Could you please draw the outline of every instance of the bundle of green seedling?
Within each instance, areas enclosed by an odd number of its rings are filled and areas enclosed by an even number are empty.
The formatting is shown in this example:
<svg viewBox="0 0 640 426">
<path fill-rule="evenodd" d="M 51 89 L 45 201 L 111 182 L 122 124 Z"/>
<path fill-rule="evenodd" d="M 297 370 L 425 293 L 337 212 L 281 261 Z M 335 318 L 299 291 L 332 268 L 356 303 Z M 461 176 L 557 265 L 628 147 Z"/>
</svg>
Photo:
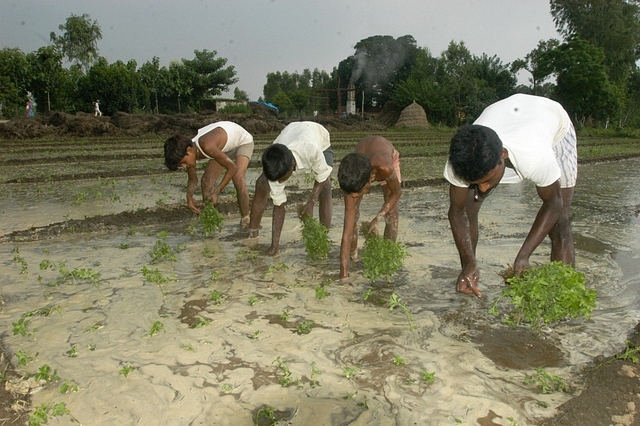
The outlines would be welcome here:
<svg viewBox="0 0 640 426">
<path fill-rule="evenodd" d="M 403 264 L 407 253 L 405 249 L 401 244 L 382 237 L 372 232 L 368 232 L 368 224 L 364 223 L 361 229 L 365 234 L 366 238 L 361 258 L 364 268 L 364 276 L 374 282 L 380 277 L 384 277 L 388 283 L 391 278 Z"/>
<path fill-rule="evenodd" d="M 198 217 L 199 224 L 205 237 L 208 237 L 216 233 L 221 231 L 224 218 L 211 202 L 206 201 L 203 209 Z"/>
<path fill-rule="evenodd" d="M 319 222 L 319 220 L 305 213 L 301 218 L 302 224 L 302 239 L 305 246 L 308 258 L 314 260 L 327 259 L 331 244 L 328 234 L 329 229 Z"/>
<path fill-rule="evenodd" d="M 552 262 L 547 264 L 533 267 L 524 271 L 521 277 L 513 276 L 505 280 L 508 285 L 502 292 L 500 296 L 493 304 L 489 312 L 497 316 L 499 315 L 498 308 L 499 302 L 506 298 L 510 299 L 513 309 L 509 311 L 503 321 L 514 326 L 525 324 L 535 329 L 555 321 L 567 319 L 584 317 L 589 318 L 596 304 L 596 292 L 585 288 L 584 275 L 575 271 L 572 267 L 561 262 Z"/>
</svg>

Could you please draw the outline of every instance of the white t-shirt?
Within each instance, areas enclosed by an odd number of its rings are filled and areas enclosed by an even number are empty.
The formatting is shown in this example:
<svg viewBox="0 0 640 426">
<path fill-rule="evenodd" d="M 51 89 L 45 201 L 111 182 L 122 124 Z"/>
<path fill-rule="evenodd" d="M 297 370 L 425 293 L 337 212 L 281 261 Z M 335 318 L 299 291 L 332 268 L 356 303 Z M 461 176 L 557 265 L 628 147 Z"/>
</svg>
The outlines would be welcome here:
<svg viewBox="0 0 640 426">
<path fill-rule="evenodd" d="M 227 134 L 227 140 L 226 144 L 221 151 L 225 153 L 233 150 L 242 145 L 248 144 L 253 142 L 253 137 L 249 132 L 239 125 L 233 122 L 225 121 L 219 121 L 221 122 L 216 122 L 199 129 L 197 135 L 192 140 L 196 146 L 207 159 L 211 159 L 201 148 L 199 144 L 199 138 L 216 128 L 221 127 Z"/>
<path fill-rule="evenodd" d="M 509 159 L 516 169 L 506 168 L 501 183 L 516 183 L 524 179 L 528 179 L 534 182 L 536 186 L 543 187 L 550 185 L 560 178 L 561 172 L 553 148 L 557 144 L 565 137 L 571 127 L 571 121 L 567 113 L 559 103 L 543 97 L 521 94 L 516 94 L 487 107 L 474 123 L 491 128 L 496 132 L 509 154 Z M 444 172 L 445 179 L 455 186 L 468 187 L 469 183 L 455 175 L 451 164 L 447 162 Z"/>
<path fill-rule="evenodd" d="M 330 147 L 330 136 L 328 131 L 321 125 L 315 122 L 304 121 L 300 122 L 294 122 L 286 126 L 274 141 L 273 143 L 283 144 L 290 149 L 294 157 L 296 164 L 296 171 L 303 171 L 307 169 L 311 170 L 315 180 L 320 183 L 324 182 L 330 175 L 332 171 L 332 167 L 327 164 L 323 152 Z M 285 186 L 286 182 L 282 183 L 275 181 L 269 181 L 270 189 L 270 196 L 276 206 L 281 205 L 287 201 L 285 190 Z"/>
</svg>

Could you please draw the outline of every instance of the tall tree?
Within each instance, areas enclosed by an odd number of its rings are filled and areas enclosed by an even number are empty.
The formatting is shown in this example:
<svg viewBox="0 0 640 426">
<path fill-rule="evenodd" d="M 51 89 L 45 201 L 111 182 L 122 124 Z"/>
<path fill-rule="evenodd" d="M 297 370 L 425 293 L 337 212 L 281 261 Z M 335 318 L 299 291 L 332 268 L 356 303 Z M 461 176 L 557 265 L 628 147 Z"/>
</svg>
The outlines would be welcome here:
<svg viewBox="0 0 640 426">
<path fill-rule="evenodd" d="M 570 39 L 556 48 L 545 52 L 540 58 L 539 64 L 542 69 L 546 69 L 556 77 L 556 87 L 554 91 L 554 96 L 567 110 L 575 120 L 584 124 L 590 118 L 605 120 L 617 117 L 621 103 L 621 98 L 616 91 L 615 85 L 611 84 L 605 69 L 603 49 L 577 37 L 571 37 Z"/>
<path fill-rule="evenodd" d="M 617 84 L 624 84 L 627 77 L 636 67 L 636 62 L 640 57 L 640 6 L 638 0 L 550 0 L 550 8 L 556 27 L 566 40 L 574 36 L 578 36 L 594 45 L 603 49 L 605 57 L 604 63 L 611 81 Z"/>
<path fill-rule="evenodd" d="M 31 70 L 32 82 L 31 87 L 36 98 L 46 100 L 46 111 L 51 110 L 51 98 L 54 97 L 54 109 L 59 110 L 62 104 L 57 102 L 56 92 L 60 92 L 63 85 L 64 74 L 62 64 L 62 54 L 53 46 L 45 46 L 38 49 L 38 50 L 27 55 Z"/>
<path fill-rule="evenodd" d="M 86 71 L 99 57 L 97 44 L 98 40 L 102 40 L 102 33 L 97 20 L 91 20 L 88 14 L 84 14 L 80 16 L 72 14 L 64 24 L 59 25 L 59 30 L 62 31 L 62 35 L 57 35 L 53 32 L 50 33 L 50 40 L 62 53 L 70 61 L 79 65 Z"/>
<path fill-rule="evenodd" d="M 151 61 L 146 61 L 138 71 L 142 82 L 154 96 L 154 110 L 157 115 L 159 111 L 158 93 L 163 84 L 163 78 L 165 75 L 160 67 L 158 57 L 154 56 Z"/>
<path fill-rule="evenodd" d="M 10 118 L 24 113 L 25 105 L 27 101 L 26 95 L 28 90 L 30 90 L 31 76 L 29 63 L 25 54 L 19 48 L 3 48 L 0 52 L 0 100 L 3 104 L 2 116 Z"/>
<path fill-rule="evenodd" d="M 531 85 L 531 94 L 537 95 L 541 95 L 542 90 L 541 87 L 550 74 L 549 70 L 540 68 L 540 59 L 543 54 L 558 47 L 560 42 L 555 39 L 550 39 L 546 41 L 540 40 L 538 43 L 537 47 L 530 52 L 522 59 L 515 60 L 511 65 L 511 70 L 514 74 L 521 70 L 526 70 L 532 75 L 528 80 Z"/>
<path fill-rule="evenodd" d="M 354 83 L 358 91 L 365 90 L 365 104 L 380 107 L 391 98 L 394 88 L 398 83 L 407 79 L 415 62 L 417 51 L 416 41 L 412 36 L 406 35 L 395 39 L 391 36 L 376 35 L 362 40 L 356 43 L 353 59 L 347 62 L 341 62 L 342 70 L 350 73 L 342 84 Z"/>
<path fill-rule="evenodd" d="M 203 98 L 217 96 L 228 90 L 229 86 L 235 84 L 238 80 L 234 66 L 224 66 L 228 63 L 226 58 L 216 58 L 217 52 L 205 50 L 194 50 L 195 57 L 191 60 L 182 59 L 182 63 L 187 74 L 191 82 L 191 102 L 193 105 L 198 104 Z"/>
</svg>

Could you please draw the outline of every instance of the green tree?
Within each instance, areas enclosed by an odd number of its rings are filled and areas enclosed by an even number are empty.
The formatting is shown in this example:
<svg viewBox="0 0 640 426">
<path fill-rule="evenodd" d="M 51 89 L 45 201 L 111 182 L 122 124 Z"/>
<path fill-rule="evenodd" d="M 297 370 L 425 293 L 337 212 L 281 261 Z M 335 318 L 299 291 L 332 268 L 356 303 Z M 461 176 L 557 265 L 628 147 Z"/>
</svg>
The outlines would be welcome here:
<svg viewBox="0 0 640 426">
<path fill-rule="evenodd" d="M 90 108 L 95 100 L 100 100 L 101 108 L 105 114 L 110 115 L 117 111 L 132 113 L 139 109 L 146 94 L 145 89 L 136 70 L 137 66 L 136 62 L 132 60 L 125 64 L 121 60 L 109 65 L 105 58 L 101 58 L 91 67 L 85 78 L 80 81 L 79 87 L 86 110 Z"/>
<path fill-rule="evenodd" d="M 395 86 L 409 77 L 417 55 L 417 48 L 415 39 L 410 34 L 395 39 L 390 36 L 376 35 L 359 41 L 355 46 L 355 52 L 352 59 L 339 65 L 340 82 L 346 85 L 351 83 L 356 86 L 356 91 L 365 91 L 365 104 L 369 106 L 382 107 L 392 96 Z"/>
<path fill-rule="evenodd" d="M 235 100 L 244 101 L 249 101 L 249 97 L 246 91 L 243 91 L 237 87 L 235 88 L 234 89 L 234 98 Z"/>
<path fill-rule="evenodd" d="M 532 75 L 528 80 L 531 85 L 531 94 L 537 95 L 541 95 L 542 89 L 541 87 L 550 75 L 549 69 L 542 69 L 540 66 L 540 58 L 544 53 L 557 48 L 560 42 L 555 39 L 550 39 L 546 41 L 540 40 L 538 43 L 537 47 L 530 52 L 522 59 L 515 60 L 511 65 L 511 70 L 514 74 L 522 70 L 526 70 Z"/>
<path fill-rule="evenodd" d="M 59 25 L 58 29 L 62 31 L 62 35 L 57 35 L 53 32 L 50 33 L 50 40 L 62 53 L 69 61 L 80 65 L 85 71 L 99 58 L 97 42 L 102 39 L 102 34 L 99 26 L 97 20 L 91 20 L 88 14 L 84 14 L 80 16 L 72 14 L 64 24 Z"/>
<path fill-rule="evenodd" d="M 273 98 L 271 102 L 273 104 L 277 107 L 282 114 L 282 112 L 286 113 L 291 112 L 294 108 L 293 103 L 289 97 L 285 92 L 281 91 L 276 94 Z"/>
<path fill-rule="evenodd" d="M 62 102 L 55 102 L 60 98 L 61 90 L 65 76 L 62 64 L 63 55 L 53 46 L 45 46 L 27 55 L 27 59 L 30 65 L 31 75 L 31 88 L 36 98 L 46 100 L 46 111 L 51 110 L 51 99 L 53 96 L 54 102 L 54 109 L 59 110 L 62 106 Z"/>
<path fill-rule="evenodd" d="M 182 63 L 189 79 L 191 88 L 190 95 L 190 103 L 194 106 L 199 103 L 203 99 L 218 96 L 222 93 L 228 90 L 228 87 L 238 82 L 234 66 L 224 66 L 228 63 L 226 58 L 216 58 L 217 52 L 205 50 L 200 51 L 196 50 L 194 52 L 195 57 L 191 60 L 182 59 Z"/>
<path fill-rule="evenodd" d="M 181 61 L 172 61 L 169 66 L 167 76 L 167 84 L 165 87 L 164 95 L 175 98 L 177 102 L 178 113 L 181 113 L 182 108 L 181 105 L 181 97 L 192 94 L 192 87 L 189 78 L 189 72 Z"/>
<path fill-rule="evenodd" d="M 166 83 L 164 80 L 166 77 L 166 68 L 164 73 L 162 68 L 160 68 L 158 56 L 154 56 L 151 61 L 146 61 L 138 71 L 141 81 L 153 95 L 154 99 L 154 110 L 156 114 L 159 112 L 159 104 L 158 100 L 159 92 Z"/>
<path fill-rule="evenodd" d="M 577 37 L 572 37 L 566 42 L 561 44 L 555 49 L 545 52 L 540 59 L 540 68 L 549 70 L 556 78 L 556 87 L 554 91 L 554 96 L 567 110 L 574 119 L 584 125 L 588 119 L 606 120 L 612 117 L 617 117 L 620 106 L 620 98 L 616 92 L 615 86 L 610 83 L 604 64 L 604 54 L 603 49 Z"/>
<path fill-rule="evenodd" d="M 19 48 L 3 48 L 0 52 L 0 101 L 3 105 L 2 116 L 10 118 L 24 114 L 27 90 L 30 90 L 31 76 L 29 63 L 25 54 Z"/>
<path fill-rule="evenodd" d="M 629 74 L 636 69 L 636 62 L 640 57 L 640 7 L 637 0 L 550 0 L 550 10 L 556 27 L 566 40 L 578 36 L 596 46 L 602 48 L 605 56 L 604 62 L 610 79 L 613 83 L 624 85 Z"/>
<path fill-rule="evenodd" d="M 298 89 L 291 94 L 290 98 L 294 109 L 297 110 L 300 119 L 302 119 L 302 113 L 304 109 L 308 107 L 310 102 L 310 98 L 309 91 L 302 89 Z"/>
</svg>

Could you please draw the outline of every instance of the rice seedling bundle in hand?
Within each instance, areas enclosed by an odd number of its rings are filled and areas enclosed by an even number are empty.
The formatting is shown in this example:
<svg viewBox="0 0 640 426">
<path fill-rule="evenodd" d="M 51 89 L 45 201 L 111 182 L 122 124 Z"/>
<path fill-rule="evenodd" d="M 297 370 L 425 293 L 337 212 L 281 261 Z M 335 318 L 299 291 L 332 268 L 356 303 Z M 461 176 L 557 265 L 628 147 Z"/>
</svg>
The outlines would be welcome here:
<svg viewBox="0 0 640 426">
<path fill-rule="evenodd" d="M 596 292 L 585 288 L 584 275 L 576 271 L 569 265 L 556 261 L 544 265 L 536 266 L 524 271 L 521 277 L 515 276 L 506 279 L 508 286 L 503 290 L 501 295 L 494 303 L 490 309 L 491 314 L 498 315 L 498 303 L 506 297 L 510 299 L 514 309 L 508 313 L 504 321 L 512 325 L 527 324 L 534 328 L 559 320 L 584 317 L 589 318 L 596 304 Z"/>
<path fill-rule="evenodd" d="M 326 259 L 328 255 L 331 244 L 328 234 L 329 229 L 319 222 L 319 220 L 307 214 L 306 214 L 301 217 L 302 225 L 302 238 L 308 258 L 313 260 Z"/>
<path fill-rule="evenodd" d="M 209 237 L 215 233 L 221 231 L 223 221 L 223 217 L 211 202 L 206 201 L 203 209 L 198 217 L 199 222 L 205 237 Z"/>
<path fill-rule="evenodd" d="M 384 238 L 371 232 L 366 238 L 361 258 L 364 268 L 364 276 L 374 282 L 380 277 L 384 277 L 388 282 L 401 266 L 402 266 L 407 253 L 402 244 Z"/>
</svg>

